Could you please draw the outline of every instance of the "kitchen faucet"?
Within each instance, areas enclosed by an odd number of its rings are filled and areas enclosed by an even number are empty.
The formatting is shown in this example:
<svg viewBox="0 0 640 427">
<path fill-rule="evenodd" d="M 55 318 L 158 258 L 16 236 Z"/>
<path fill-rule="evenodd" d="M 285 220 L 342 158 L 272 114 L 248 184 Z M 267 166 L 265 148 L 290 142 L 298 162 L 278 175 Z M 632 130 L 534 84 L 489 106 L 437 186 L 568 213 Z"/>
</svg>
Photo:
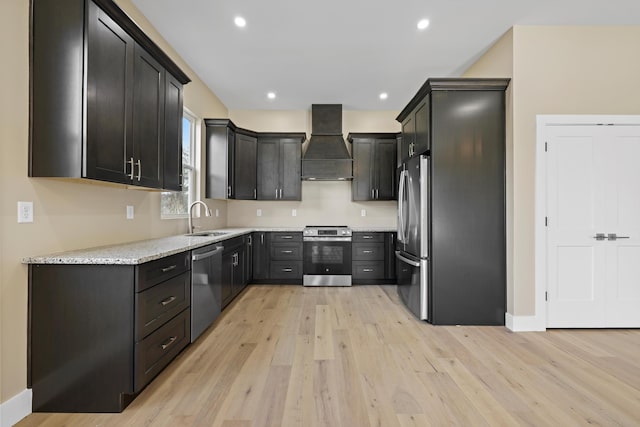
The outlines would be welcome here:
<svg viewBox="0 0 640 427">
<path fill-rule="evenodd" d="M 198 200 L 190 204 L 189 209 L 189 217 L 188 226 L 189 232 L 190 234 L 194 232 L 193 219 L 193 207 L 198 204 L 202 204 L 204 206 L 205 210 L 205 215 L 208 216 L 212 216 L 211 210 L 208 207 L 203 201 Z"/>
</svg>

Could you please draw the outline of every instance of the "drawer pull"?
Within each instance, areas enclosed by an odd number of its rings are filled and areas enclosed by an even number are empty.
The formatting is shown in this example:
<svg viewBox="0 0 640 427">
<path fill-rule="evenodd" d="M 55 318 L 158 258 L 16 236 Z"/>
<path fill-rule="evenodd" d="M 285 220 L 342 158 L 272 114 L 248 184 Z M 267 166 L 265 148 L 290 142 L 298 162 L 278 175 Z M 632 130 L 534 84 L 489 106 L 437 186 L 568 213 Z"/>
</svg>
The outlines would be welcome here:
<svg viewBox="0 0 640 427">
<path fill-rule="evenodd" d="M 365 235 L 361 237 L 364 239 L 373 239 L 373 236 L 371 235 Z"/>
<path fill-rule="evenodd" d="M 175 296 L 171 296 L 161 301 L 162 306 L 165 306 L 173 302 L 176 298 Z"/>
<path fill-rule="evenodd" d="M 286 236 L 281 236 L 281 239 L 285 239 L 288 240 L 293 239 L 293 236 L 289 235 L 284 235 Z"/>
<path fill-rule="evenodd" d="M 165 350 L 170 346 L 177 340 L 177 336 L 172 336 L 174 337 L 171 337 L 161 345 L 162 350 Z"/>
<path fill-rule="evenodd" d="M 286 254 L 292 254 L 293 252 L 293 250 L 282 250 L 281 253 Z"/>
<path fill-rule="evenodd" d="M 363 272 L 374 272 L 374 269 L 370 268 L 365 268 L 364 267 Z"/>
<path fill-rule="evenodd" d="M 164 273 L 168 272 L 176 268 L 178 266 L 175 264 L 173 265 L 172 265 L 168 267 L 163 268 L 160 270 Z"/>
<path fill-rule="evenodd" d="M 282 271 L 285 272 L 291 272 L 294 270 L 291 268 L 283 268 Z"/>
<path fill-rule="evenodd" d="M 374 252 L 371 250 L 363 250 L 362 252 L 365 254 L 371 254 Z"/>
</svg>

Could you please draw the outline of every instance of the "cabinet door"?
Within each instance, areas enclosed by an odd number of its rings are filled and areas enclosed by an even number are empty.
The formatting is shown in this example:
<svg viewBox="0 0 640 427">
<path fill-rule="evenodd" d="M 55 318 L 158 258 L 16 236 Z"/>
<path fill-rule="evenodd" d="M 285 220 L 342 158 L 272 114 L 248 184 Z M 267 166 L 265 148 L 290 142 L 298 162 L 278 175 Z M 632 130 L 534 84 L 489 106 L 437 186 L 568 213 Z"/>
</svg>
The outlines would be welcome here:
<svg viewBox="0 0 640 427">
<path fill-rule="evenodd" d="M 234 252 L 230 252 L 228 253 L 223 253 L 222 262 L 222 282 L 221 293 L 222 307 L 226 306 L 230 302 L 233 297 L 233 278 L 235 266 L 235 261 Z"/>
<path fill-rule="evenodd" d="M 248 235 L 244 236 L 245 244 L 245 257 L 244 264 L 245 268 L 244 283 L 245 285 L 250 283 L 253 279 L 253 234 Z"/>
<path fill-rule="evenodd" d="M 279 168 L 280 180 L 280 200 L 301 200 L 301 145 L 300 140 L 288 138 L 280 140 L 280 164 Z"/>
<path fill-rule="evenodd" d="M 182 191 L 182 129 L 183 107 L 183 85 L 174 77 L 170 73 L 166 73 L 165 80 L 164 125 L 164 156 L 163 179 L 163 188 L 169 190 Z"/>
<path fill-rule="evenodd" d="M 359 139 L 353 141 L 353 171 L 354 177 L 352 183 L 352 200 L 359 201 L 373 200 L 375 195 L 375 189 L 373 179 L 373 174 L 372 170 L 374 165 L 375 144 L 375 140 L 371 139 Z"/>
<path fill-rule="evenodd" d="M 125 163 L 133 156 L 132 148 L 132 120 L 134 57 L 134 41 L 125 31 L 92 2 L 88 2 L 89 6 L 88 18 L 87 81 L 86 167 L 82 177 L 119 183 L 132 182 L 128 176 L 132 168 Z"/>
<path fill-rule="evenodd" d="M 279 173 L 280 167 L 280 145 L 278 139 L 272 138 L 261 138 L 258 143 L 257 148 L 258 152 L 257 161 L 257 196 L 258 200 L 274 200 L 278 199 L 279 193 L 280 178 Z"/>
<path fill-rule="evenodd" d="M 376 140 L 376 157 L 374 169 L 375 181 L 375 200 L 395 200 L 396 196 L 396 153 L 397 151 L 395 139 L 391 140 L 384 139 L 382 140 Z"/>
<path fill-rule="evenodd" d="M 384 255 L 385 263 L 385 279 L 387 279 L 392 283 L 396 283 L 396 268 L 395 270 L 396 262 L 395 252 L 396 242 L 396 233 L 390 232 L 385 234 L 385 257 Z"/>
<path fill-rule="evenodd" d="M 417 106 L 414 113 L 415 129 L 415 144 L 412 155 L 420 154 L 430 149 L 430 138 L 429 134 L 430 124 L 430 113 L 429 115 L 430 108 L 429 104 L 430 99 L 430 95 L 427 95 L 423 101 Z"/>
<path fill-rule="evenodd" d="M 244 247 L 240 247 L 235 253 L 235 261 L 233 277 L 233 293 L 234 297 L 243 290 L 246 284 L 246 279 L 245 260 L 246 253 Z"/>
<path fill-rule="evenodd" d="M 270 260 L 268 242 L 268 234 L 264 232 L 256 232 L 252 234 L 253 250 L 252 256 L 253 272 L 253 280 L 265 280 L 269 278 L 269 264 Z"/>
<path fill-rule="evenodd" d="M 235 199 L 248 200 L 255 200 L 257 195 L 256 180 L 256 176 L 257 138 L 237 133 L 235 138 L 234 151 L 235 170 L 234 171 L 235 180 L 234 185 Z"/>
<path fill-rule="evenodd" d="M 405 119 L 402 123 L 401 129 L 402 131 L 402 138 L 401 153 L 402 161 L 407 160 L 410 156 L 410 152 L 415 142 L 416 132 L 416 127 L 413 113 L 411 113 Z"/>
<path fill-rule="evenodd" d="M 153 188 L 162 188 L 163 147 L 162 140 L 164 129 L 164 111 L 165 71 L 157 61 L 141 47 L 136 45 L 134 51 L 134 91 L 133 114 L 133 151 L 134 169 L 133 184 Z"/>
</svg>

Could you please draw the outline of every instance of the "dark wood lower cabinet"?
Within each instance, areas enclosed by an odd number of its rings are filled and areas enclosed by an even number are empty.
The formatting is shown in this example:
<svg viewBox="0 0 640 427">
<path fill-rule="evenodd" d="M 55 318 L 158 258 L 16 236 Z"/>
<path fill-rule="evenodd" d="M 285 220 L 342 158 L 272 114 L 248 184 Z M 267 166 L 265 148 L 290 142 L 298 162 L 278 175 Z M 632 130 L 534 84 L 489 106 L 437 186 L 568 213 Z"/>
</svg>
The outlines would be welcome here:
<svg viewBox="0 0 640 427">
<path fill-rule="evenodd" d="M 222 309 L 226 306 L 243 290 L 247 283 L 246 256 L 247 252 L 245 239 L 244 235 L 236 238 L 229 239 L 222 242 L 224 249 L 222 257 Z"/>
<path fill-rule="evenodd" d="M 302 284 L 303 269 L 303 257 L 302 253 L 303 249 L 302 236 L 302 232 L 253 232 L 253 245 L 254 250 L 253 255 L 253 283 L 262 284 Z"/>
<path fill-rule="evenodd" d="M 62 265 L 36 264 L 29 267 L 28 385 L 33 391 L 32 408 L 34 412 L 121 412 L 135 397 L 190 341 L 190 262 L 189 251 L 140 265 Z"/>
<path fill-rule="evenodd" d="M 352 261 L 352 282 L 357 285 L 396 283 L 395 266 L 395 232 L 353 232 Z"/>
</svg>

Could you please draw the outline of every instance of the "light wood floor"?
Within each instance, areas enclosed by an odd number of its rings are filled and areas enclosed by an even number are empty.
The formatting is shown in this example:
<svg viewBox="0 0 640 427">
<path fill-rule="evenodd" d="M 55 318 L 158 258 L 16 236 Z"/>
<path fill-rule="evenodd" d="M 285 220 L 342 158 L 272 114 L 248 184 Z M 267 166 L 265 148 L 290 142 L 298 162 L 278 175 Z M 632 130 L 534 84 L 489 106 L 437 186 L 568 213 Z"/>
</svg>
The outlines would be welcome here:
<svg viewBox="0 0 640 427">
<path fill-rule="evenodd" d="M 250 286 L 199 340 L 188 348 L 152 382 L 122 414 L 32 414 L 17 426 L 209 426 L 232 427 L 267 426 L 519 426 L 572 426 L 577 425 L 640 426 L 640 330 L 554 330 L 543 333 L 511 333 L 503 327 L 437 327 L 415 320 L 398 300 L 394 287 L 365 286 L 349 288 L 305 288 L 298 286 Z"/>
</svg>

